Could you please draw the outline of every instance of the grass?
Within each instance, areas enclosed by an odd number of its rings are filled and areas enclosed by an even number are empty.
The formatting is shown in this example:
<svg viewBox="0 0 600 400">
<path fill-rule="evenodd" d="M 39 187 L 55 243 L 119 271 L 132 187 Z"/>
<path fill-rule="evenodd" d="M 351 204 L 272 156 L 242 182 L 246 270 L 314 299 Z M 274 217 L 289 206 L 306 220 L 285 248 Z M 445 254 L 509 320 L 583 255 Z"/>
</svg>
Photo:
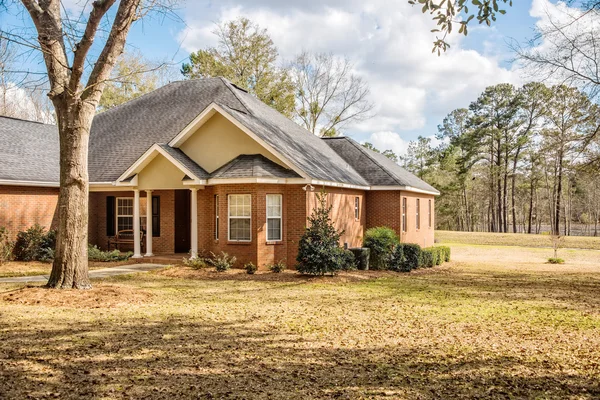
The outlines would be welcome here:
<svg viewBox="0 0 600 400">
<path fill-rule="evenodd" d="M 439 231 L 435 231 L 435 236 L 436 240 L 441 243 L 464 244 L 475 244 L 497 246 L 521 246 L 525 245 L 528 247 L 552 247 L 552 243 L 550 235 L 542 234 L 538 235 L 503 233 L 473 232 Z M 586 249 L 591 249 L 600 250 L 600 237 L 565 236 L 561 245 L 563 248 Z"/>
<path fill-rule="evenodd" d="M 34 262 L 23 262 L 12 261 L 0 264 L 0 278 L 42 275 L 46 275 L 50 274 L 52 267 L 52 263 Z M 95 262 L 89 261 L 89 268 L 92 270 L 112 267 L 129 264 L 132 262 L 123 261 L 119 262 Z"/>
<path fill-rule="evenodd" d="M 347 273 L 334 278 L 303 278 L 290 271 L 249 275 L 240 269 L 223 273 L 174 267 L 158 272 L 95 281 L 95 290 L 60 292 L 0 283 L 0 392 L 7 398 L 62 398 L 127 399 L 131 398 L 300 399 L 325 398 L 357 399 L 522 398 L 557 399 L 591 399 L 600 397 L 600 253 L 596 251 L 560 250 L 565 265 L 547 265 L 548 249 L 460 245 L 452 245 L 453 261 L 444 266 L 402 274 L 370 271 Z"/>
</svg>

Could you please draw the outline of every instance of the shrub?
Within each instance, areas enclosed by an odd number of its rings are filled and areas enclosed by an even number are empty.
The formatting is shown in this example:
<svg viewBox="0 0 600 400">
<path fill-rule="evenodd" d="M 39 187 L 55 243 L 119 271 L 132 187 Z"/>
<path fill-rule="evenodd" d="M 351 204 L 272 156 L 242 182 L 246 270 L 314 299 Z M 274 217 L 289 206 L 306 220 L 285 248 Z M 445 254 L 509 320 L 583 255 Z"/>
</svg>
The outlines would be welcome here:
<svg viewBox="0 0 600 400">
<path fill-rule="evenodd" d="M 564 259 L 552 257 L 548 259 L 548 263 L 553 264 L 564 264 Z"/>
<path fill-rule="evenodd" d="M 49 261 L 53 259 L 56 239 L 56 232 L 52 230 L 45 232 L 44 228 L 37 224 L 24 231 L 18 232 L 16 241 L 14 246 L 13 253 L 16 260 L 23 261 Z"/>
<path fill-rule="evenodd" d="M 270 271 L 275 273 L 279 273 L 283 272 L 286 268 L 286 267 L 285 263 L 281 260 L 269 266 Z"/>
<path fill-rule="evenodd" d="M 388 267 L 389 270 L 397 272 L 410 272 L 410 267 L 406 261 L 404 253 L 404 245 L 400 244 L 395 247 L 391 257 Z"/>
<path fill-rule="evenodd" d="M 357 269 L 357 261 L 353 252 L 349 250 L 343 248 L 339 248 L 340 253 L 339 257 L 341 257 L 342 261 L 342 270 L 348 271 Z"/>
<path fill-rule="evenodd" d="M 363 243 L 363 246 L 370 249 L 370 264 L 372 269 L 379 270 L 387 269 L 391 260 L 395 248 L 399 243 L 398 237 L 393 229 L 386 227 L 375 227 L 366 231 Z"/>
<path fill-rule="evenodd" d="M 211 252 L 212 259 L 208 262 L 214 266 L 217 272 L 224 272 L 230 269 L 234 265 L 237 260 L 235 256 L 230 257 L 226 252 L 222 252 L 218 256 Z"/>
<path fill-rule="evenodd" d="M 129 259 L 133 254 L 132 252 L 122 253 L 118 250 L 108 251 L 104 251 L 100 249 L 96 246 L 88 245 L 88 260 L 91 261 L 107 262 L 116 261 L 125 261 Z"/>
<path fill-rule="evenodd" d="M 449 262 L 451 258 L 451 251 L 450 247 L 446 246 L 440 246 L 437 248 L 441 249 L 442 253 L 442 261 L 445 262 Z"/>
<path fill-rule="evenodd" d="M 435 264 L 435 250 L 432 248 L 426 248 L 421 250 L 420 257 L 420 266 L 423 267 L 429 268 L 434 266 Z"/>
<path fill-rule="evenodd" d="M 193 269 L 203 269 L 208 267 L 208 264 L 206 259 L 202 257 L 197 257 L 193 258 L 189 257 L 191 258 L 183 258 L 183 263 L 184 265 Z"/>
<path fill-rule="evenodd" d="M 0 265 L 6 262 L 11 261 L 13 256 L 14 242 L 10 240 L 8 232 L 6 228 L 0 226 Z"/>
<path fill-rule="evenodd" d="M 352 248 L 348 251 L 352 252 L 354 260 L 353 265 L 353 269 L 356 268 L 360 270 L 368 270 L 369 268 L 370 249 L 365 247 L 359 248 Z"/>
<path fill-rule="evenodd" d="M 251 262 L 244 264 L 244 269 L 246 270 L 247 274 L 255 274 L 255 273 L 258 269 L 258 267 Z"/>
<path fill-rule="evenodd" d="M 416 269 L 420 266 L 421 252 L 421 247 L 417 244 L 407 243 L 403 243 L 399 245 L 403 247 L 403 252 L 404 262 L 407 264 L 403 267 L 405 271 L 408 271 Z"/>
<path fill-rule="evenodd" d="M 323 275 L 327 273 L 334 274 L 347 267 L 348 257 L 344 249 L 340 249 L 339 242 L 342 232 L 338 232 L 333 225 L 330 215 L 332 207 L 326 205 L 326 193 L 317 194 L 317 206 L 313 211 L 308 219 L 308 225 L 299 242 L 298 254 L 296 259 L 298 263 L 296 268 L 301 274 L 319 275 Z"/>
</svg>

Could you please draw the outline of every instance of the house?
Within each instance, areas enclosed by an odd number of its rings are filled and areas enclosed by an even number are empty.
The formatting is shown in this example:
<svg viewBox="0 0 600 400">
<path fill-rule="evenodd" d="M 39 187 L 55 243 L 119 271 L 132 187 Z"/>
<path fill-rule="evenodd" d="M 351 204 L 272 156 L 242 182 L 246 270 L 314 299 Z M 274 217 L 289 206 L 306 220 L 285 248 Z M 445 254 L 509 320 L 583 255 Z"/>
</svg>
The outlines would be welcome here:
<svg viewBox="0 0 600 400">
<path fill-rule="evenodd" d="M 404 241 L 429 246 L 434 242 L 434 201 L 439 192 L 382 155 L 368 150 L 348 137 L 319 138 L 223 78 L 174 82 L 95 117 L 91 131 L 89 153 L 90 194 L 89 215 L 89 242 L 103 248 L 118 231 L 135 230 L 134 257 L 140 258 L 160 254 L 214 252 L 224 251 L 237 257 L 240 263 L 251 261 L 261 266 L 283 259 L 290 266 L 295 264 L 298 241 L 305 228 L 307 218 L 315 204 L 315 194 L 322 190 L 328 192 L 328 202 L 333 205 L 332 217 L 338 229 L 343 230 L 342 244 L 360 247 L 365 229 L 377 226 L 391 226 Z M 59 144 L 56 126 L 2 117 L 0 121 L 0 226 L 5 226 L 13 234 L 36 223 L 50 228 L 55 225 L 59 175 Z"/>
</svg>

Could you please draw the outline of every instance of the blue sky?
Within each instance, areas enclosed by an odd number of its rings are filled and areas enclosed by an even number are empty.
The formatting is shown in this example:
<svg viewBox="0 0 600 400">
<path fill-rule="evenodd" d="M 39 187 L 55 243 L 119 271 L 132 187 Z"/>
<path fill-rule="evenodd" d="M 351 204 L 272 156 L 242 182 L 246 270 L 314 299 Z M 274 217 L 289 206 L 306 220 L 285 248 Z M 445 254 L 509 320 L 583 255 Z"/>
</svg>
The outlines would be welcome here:
<svg viewBox="0 0 600 400">
<path fill-rule="evenodd" d="M 501 82 L 522 83 L 523 79 L 510 63 L 511 54 L 505 42 L 512 38 L 522 42 L 531 36 L 537 20 L 529 15 L 533 2 L 544 5 L 550 0 L 516 1 L 492 28 L 472 25 L 467 38 L 454 35 L 450 38 L 453 47 L 441 57 L 430 53 L 433 35 L 428 31 L 433 27 L 429 15 L 421 15 L 418 8 L 409 6 L 405 0 L 373 0 L 367 3 L 359 0 L 290 0 L 286 2 L 275 0 L 222 0 L 217 2 L 188 0 L 180 4 L 178 14 L 181 20 L 155 18 L 138 23 L 131 32 L 128 40 L 130 49 L 136 48 L 149 59 L 173 61 L 178 65 L 188 57 L 190 51 L 215 44 L 213 31 L 215 22 L 246 16 L 268 30 L 279 50 L 282 61 L 289 60 L 300 51 L 329 52 L 350 58 L 355 64 L 356 71 L 370 83 L 372 99 L 376 106 L 376 114 L 372 119 L 347 127 L 344 133 L 361 141 L 369 140 L 382 149 L 391 148 L 400 154 L 405 149 L 407 141 L 416 139 L 419 135 L 432 136 L 444 116 L 454 108 L 467 106 L 486 86 Z M 0 15 L 0 28 L 23 25 L 23 19 L 17 15 Z M 67 0 L 64 5 L 73 9 L 86 2 L 78 0 Z M 30 59 L 30 68 L 37 69 L 36 65 Z"/>
</svg>

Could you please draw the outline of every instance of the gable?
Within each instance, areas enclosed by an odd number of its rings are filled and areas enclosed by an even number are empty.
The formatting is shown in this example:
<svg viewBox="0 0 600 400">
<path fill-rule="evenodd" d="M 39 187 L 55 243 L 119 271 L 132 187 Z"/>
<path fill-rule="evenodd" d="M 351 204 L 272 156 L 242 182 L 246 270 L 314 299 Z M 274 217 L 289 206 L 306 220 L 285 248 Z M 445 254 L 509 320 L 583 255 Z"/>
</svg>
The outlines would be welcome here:
<svg viewBox="0 0 600 400">
<path fill-rule="evenodd" d="M 161 154 L 158 154 L 138 173 L 138 188 L 142 190 L 145 189 L 184 189 L 188 187 L 183 185 L 183 180 L 185 173 L 183 172 L 169 160 Z"/>
<path fill-rule="evenodd" d="M 288 166 L 273 154 L 258 143 L 252 138 L 219 113 L 216 113 L 186 139 L 179 147 L 187 156 L 210 173 L 211 173 L 238 156 L 244 154 L 259 154 L 276 163 L 284 167 L 288 168 Z"/>
</svg>

